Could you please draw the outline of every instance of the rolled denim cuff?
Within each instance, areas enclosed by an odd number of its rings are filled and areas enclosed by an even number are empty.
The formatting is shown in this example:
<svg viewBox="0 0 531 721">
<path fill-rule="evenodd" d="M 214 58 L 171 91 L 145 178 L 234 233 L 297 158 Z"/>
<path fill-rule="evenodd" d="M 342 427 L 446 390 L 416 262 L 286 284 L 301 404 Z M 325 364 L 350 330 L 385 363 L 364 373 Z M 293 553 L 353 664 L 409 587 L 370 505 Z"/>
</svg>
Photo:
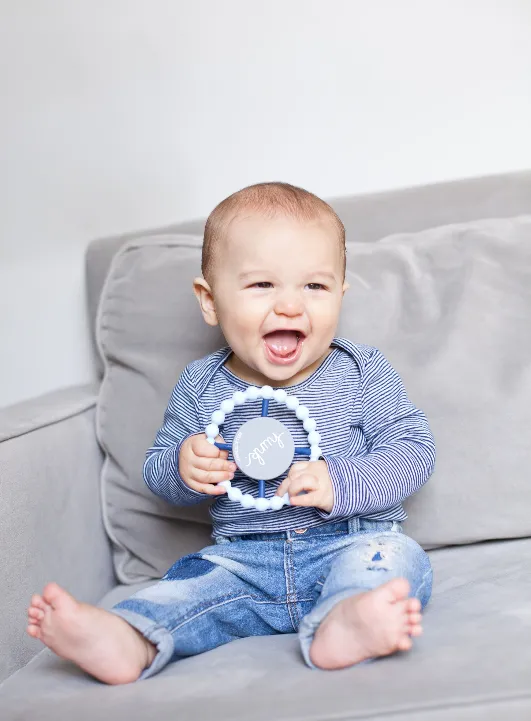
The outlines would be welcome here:
<svg viewBox="0 0 531 721">
<path fill-rule="evenodd" d="M 165 628 L 140 615 L 125 609 L 115 607 L 110 611 L 120 617 L 141 634 L 156 647 L 157 653 L 151 665 L 145 669 L 140 676 L 138 680 L 142 680 L 158 673 L 172 660 L 174 649 L 173 639 L 169 631 Z"/>
</svg>

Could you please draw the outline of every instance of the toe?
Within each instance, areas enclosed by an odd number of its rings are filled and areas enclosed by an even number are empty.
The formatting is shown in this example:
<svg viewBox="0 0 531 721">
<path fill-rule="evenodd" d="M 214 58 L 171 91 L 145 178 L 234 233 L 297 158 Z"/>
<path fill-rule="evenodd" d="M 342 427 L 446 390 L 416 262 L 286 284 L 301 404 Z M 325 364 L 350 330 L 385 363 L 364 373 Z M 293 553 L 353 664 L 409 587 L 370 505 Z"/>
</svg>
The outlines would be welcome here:
<svg viewBox="0 0 531 721">
<path fill-rule="evenodd" d="M 391 603 L 395 603 L 403 600 L 409 595 L 410 588 L 409 582 L 404 578 L 396 578 L 386 583 L 378 589 L 382 595 L 386 594 L 387 600 Z"/>
<path fill-rule="evenodd" d="M 423 630 L 421 625 L 412 625 L 409 630 L 409 635 L 413 637 L 418 637 L 422 635 L 423 631 Z"/>
<path fill-rule="evenodd" d="M 413 643 L 410 637 L 406 636 L 403 636 L 399 641 L 397 645 L 398 650 L 403 651 L 407 651 L 411 649 L 413 644 Z"/>
<path fill-rule="evenodd" d="M 37 621 L 41 621 L 44 617 L 44 611 L 39 608 L 33 607 L 33 606 L 28 609 L 28 618 L 34 622 Z"/>
<path fill-rule="evenodd" d="M 418 613 L 409 613 L 408 616 L 408 622 L 413 625 L 420 625 L 422 621 L 422 614 Z"/>
<path fill-rule="evenodd" d="M 34 638 L 40 638 L 41 632 L 41 630 L 39 626 L 31 623 L 27 626 L 27 634 Z"/>
<path fill-rule="evenodd" d="M 411 613 L 420 613 L 421 609 L 421 604 L 418 598 L 411 598 L 409 599 L 408 600 L 408 611 Z"/>
<path fill-rule="evenodd" d="M 404 625 L 407 626 L 410 624 L 410 615 L 407 610 L 407 599 L 397 600 L 393 605 L 393 609 L 395 613 L 395 617 L 400 626 Z"/>
<path fill-rule="evenodd" d="M 33 606 L 42 610 L 45 610 L 46 606 L 46 604 L 42 597 L 39 595 L 33 595 L 31 599 L 31 606 Z"/>
</svg>

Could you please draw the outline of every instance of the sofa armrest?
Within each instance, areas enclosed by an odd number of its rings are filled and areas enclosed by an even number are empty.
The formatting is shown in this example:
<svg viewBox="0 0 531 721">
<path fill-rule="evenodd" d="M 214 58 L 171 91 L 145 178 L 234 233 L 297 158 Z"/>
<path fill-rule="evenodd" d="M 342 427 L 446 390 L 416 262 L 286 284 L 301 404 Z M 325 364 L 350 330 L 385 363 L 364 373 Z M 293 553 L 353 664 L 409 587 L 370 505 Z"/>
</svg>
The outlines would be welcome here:
<svg viewBox="0 0 531 721">
<path fill-rule="evenodd" d="M 39 592 L 47 581 L 55 580 L 84 601 L 96 601 L 115 584 L 109 544 L 103 528 L 99 485 L 102 457 L 95 435 L 95 419 L 96 387 L 85 386 L 58 391 L 37 399 L 0 410 L 0 567 L 2 571 L 2 584 L 0 590 L 0 681 L 27 662 L 41 647 L 40 643 L 29 638 L 25 633 L 27 607 L 32 593 Z"/>
</svg>

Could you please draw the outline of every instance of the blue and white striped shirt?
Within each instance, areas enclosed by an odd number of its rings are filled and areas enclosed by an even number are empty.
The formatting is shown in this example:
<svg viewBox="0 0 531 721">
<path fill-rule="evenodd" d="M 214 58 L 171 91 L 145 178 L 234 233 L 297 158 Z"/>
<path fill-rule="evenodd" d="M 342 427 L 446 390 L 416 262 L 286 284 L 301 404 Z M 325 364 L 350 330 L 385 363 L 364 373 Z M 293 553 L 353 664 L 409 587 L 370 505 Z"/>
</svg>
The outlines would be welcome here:
<svg viewBox="0 0 531 721">
<path fill-rule="evenodd" d="M 215 534 L 225 536 L 290 530 L 315 526 L 356 516 L 373 519 L 402 521 L 407 518 L 401 502 L 420 488 L 432 473 L 435 460 L 434 440 L 425 416 L 408 399 L 400 377 L 378 350 L 337 337 L 333 342 L 331 352 L 316 371 L 304 381 L 284 390 L 297 396 L 302 404 L 308 407 L 321 435 L 322 458 L 326 461 L 333 486 L 334 504 L 331 513 L 315 508 L 287 506 L 280 510 L 263 512 L 244 508 L 224 495 L 217 498 L 210 508 Z M 244 390 L 248 385 L 223 365 L 232 351 L 228 347 L 187 365 L 173 392 L 160 429 L 153 446 L 148 450 L 144 467 L 144 478 L 149 488 L 170 503 L 183 506 L 195 504 L 211 498 L 187 487 L 178 471 L 178 457 L 181 444 L 191 435 L 204 432 L 213 412 L 237 390 Z M 220 432 L 227 443 L 231 444 L 238 429 L 244 422 L 261 415 L 261 400 L 247 402 L 227 415 Z M 288 426 L 297 447 L 307 446 L 307 436 L 300 421 L 285 406 L 271 402 L 268 414 Z M 232 483 L 244 493 L 257 494 L 257 483 L 237 471 Z M 285 475 L 266 485 L 266 498 L 272 497 Z"/>
</svg>

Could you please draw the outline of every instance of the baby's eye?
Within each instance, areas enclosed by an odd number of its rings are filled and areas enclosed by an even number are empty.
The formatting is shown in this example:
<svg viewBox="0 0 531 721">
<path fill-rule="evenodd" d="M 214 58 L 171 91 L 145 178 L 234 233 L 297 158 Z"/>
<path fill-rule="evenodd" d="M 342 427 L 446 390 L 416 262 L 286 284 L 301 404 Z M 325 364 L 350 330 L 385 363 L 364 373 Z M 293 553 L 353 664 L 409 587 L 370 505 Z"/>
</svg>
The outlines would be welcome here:
<svg viewBox="0 0 531 721">
<path fill-rule="evenodd" d="M 263 289 L 271 288 L 272 287 L 272 283 L 268 282 L 257 282 L 250 287 L 253 287 Z"/>
<path fill-rule="evenodd" d="M 324 290 L 325 288 L 325 286 L 319 283 L 310 283 L 306 286 L 311 290 Z"/>
</svg>

